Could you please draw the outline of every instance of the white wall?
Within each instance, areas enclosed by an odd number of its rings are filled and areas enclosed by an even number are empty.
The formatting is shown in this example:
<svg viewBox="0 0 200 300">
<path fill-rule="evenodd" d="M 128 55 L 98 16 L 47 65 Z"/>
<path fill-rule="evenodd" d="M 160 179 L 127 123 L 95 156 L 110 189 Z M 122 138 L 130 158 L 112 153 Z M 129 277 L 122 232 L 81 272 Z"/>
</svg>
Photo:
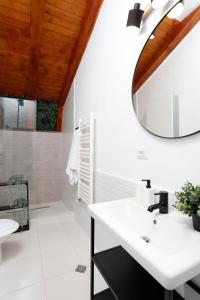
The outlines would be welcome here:
<svg viewBox="0 0 200 300">
<path fill-rule="evenodd" d="M 195 183 L 199 183 L 200 171 L 197 161 L 200 148 L 200 135 L 178 140 L 168 140 L 157 138 L 143 130 L 139 124 L 133 111 L 131 97 L 131 86 L 134 68 L 141 50 L 152 30 L 161 17 L 164 12 L 156 11 L 149 17 L 141 34 L 137 40 L 134 36 L 129 33 L 126 27 L 126 23 L 129 6 L 129 1 L 119 0 L 105 0 L 93 34 L 83 59 L 76 76 L 76 123 L 81 118 L 86 118 L 92 110 L 96 118 L 96 168 L 112 174 L 116 174 L 133 180 L 137 180 L 143 177 L 150 177 L 156 185 L 171 189 L 178 189 L 186 180 L 190 180 Z M 140 149 L 147 151 L 148 161 L 143 161 L 137 160 L 137 151 Z"/>
<path fill-rule="evenodd" d="M 190 180 L 196 184 L 199 183 L 200 173 L 200 169 L 198 163 L 200 148 L 200 134 L 179 140 L 169 140 L 158 138 L 148 133 L 140 126 L 134 113 L 132 105 L 131 92 L 132 80 L 135 66 L 140 53 L 148 37 L 162 17 L 166 11 L 154 11 L 148 19 L 138 39 L 126 28 L 127 17 L 132 1 L 126 0 L 105 0 L 91 38 L 77 73 L 75 83 L 75 123 L 78 124 L 79 118 L 87 118 L 92 110 L 96 119 L 96 170 L 123 178 L 133 182 L 145 178 L 151 178 L 154 184 L 170 190 L 179 189 L 186 180 Z M 74 203 L 75 213 L 79 221 L 83 224 L 88 217 L 86 207 L 82 204 Z M 65 118 L 68 119 L 72 114 L 71 110 L 66 108 L 72 104 L 73 98 L 70 94 L 67 100 L 65 110 Z M 148 160 L 137 160 L 138 150 L 145 150 Z M 171 4 L 177 2 L 171 0 Z M 98 199 L 106 200 L 104 197 Z M 191 1 L 187 0 L 187 5 Z M 195 4 L 200 3 L 197 0 Z M 105 188 L 102 187 L 102 193 Z"/>
<path fill-rule="evenodd" d="M 70 92 L 68 96 L 68 100 L 65 105 L 63 115 L 62 129 L 63 135 L 63 151 L 65 152 L 65 156 L 64 161 L 65 163 L 63 167 L 63 172 L 65 173 L 65 168 L 66 170 L 69 155 L 72 141 L 73 133 L 75 127 L 74 122 L 74 116 L 75 112 L 74 103 L 75 92 L 74 83 L 71 88 Z M 69 183 L 68 177 L 65 175 L 65 180 L 62 192 L 62 198 L 66 205 L 68 209 L 72 210 L 75 209 L 75 200 L 77 192 L 75 187 L 72 187 Z"/>
<path fill-rule="evenodd" d="M 63 146 L 63 133 L 36 132 L 0 130 L 0 154 L 2 154 L 0 157 L 0 183 L 8 180 L 10 176 L 17 174 L 22 174 L 25 178 L 29 180 L 30 194 L 30 204 L 35 204 L 60 200 L 62 200 L 62 194 L 65 178 L 63 170 L 63 162 L 66 156 Z M 0 206 L 3 199 L 2 193 L 4 192 L 1 187 L 0 192 Z"/>
<path fill-rule="evenodd" d="M 128 11 L 132 2 L 121 0 L 105 0 L 91 38 L 77 73 L 75 83 L 75 105 L 76 109 L 75 116 L 75 123 L 78 124 L 79 117 L 83 119 L 88 117 L 92 110 L 96 118 L 96 169 L 111 174 L 113 174 L 131 181 L 139 180 L 144 177 L 151 178 L 153 183 L 166 189 L 173 190 L 179 189 L 185 181 L 190 180 L 195 184 L 199 184 L 200 173 L 200 169 L 197 163 L 200 149 L 200 134 L 193 136 L 177 140 L 168 140 L 156 137 L 145 131 L 139 124 L 132 107 L 131 90 L 134 69 L 141 51 L 147 39 L 166 11 L 164 10 L 153 11 L 146 21 L 138 38 L 134 34 L 126 28 L 126 24 Z M 68 119 L 73 115 L 71 110 L 66 108 L 71 100 L 72 103 L 74 98 L 70 94 L 66 102 L 65 113 L 64 119 Z M 145 150 L 148 160 L 138 160 L 137 157 L 138 150 Z M 195 0 L 192 3 L 187 0 L 185 5 L 194 7 L 200 2 Z M 178 1 L 171 1 L 170 5 Z"/>
</svg>

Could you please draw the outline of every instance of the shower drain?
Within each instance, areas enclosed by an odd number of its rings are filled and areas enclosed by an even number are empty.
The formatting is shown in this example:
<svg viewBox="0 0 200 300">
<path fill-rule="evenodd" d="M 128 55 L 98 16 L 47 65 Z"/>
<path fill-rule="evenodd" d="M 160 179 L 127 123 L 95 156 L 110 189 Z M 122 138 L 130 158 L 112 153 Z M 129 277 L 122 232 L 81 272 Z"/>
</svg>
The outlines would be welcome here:
<svg viewBox="0 0 200 300">
<path fill-rule="evenodd" d="M 75 272 L 84 273 L 86 272 L 87 266 L 83 265 L 78 265 L 75 271 Z"/>
</svg>

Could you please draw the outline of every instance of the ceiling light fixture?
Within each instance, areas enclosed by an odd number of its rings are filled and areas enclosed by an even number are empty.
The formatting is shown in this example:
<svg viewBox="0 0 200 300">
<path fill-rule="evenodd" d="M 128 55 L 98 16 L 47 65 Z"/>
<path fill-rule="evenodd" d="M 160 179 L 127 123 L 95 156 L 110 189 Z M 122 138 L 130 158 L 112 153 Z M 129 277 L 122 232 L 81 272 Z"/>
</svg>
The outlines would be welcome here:
<svg viewBox="0 0 200 300">
<path fill-rule="evenodd" d="M 130 9 L 127 22 L 127 27 L 131 26 L 136 27 L 139 29 L 142 21 L 142 19 L 144 12 L 141 8 L 141 7 L 140 3 L 135 3 L 134 7 L 131 11 Z"/>
<path fill-rule="evenodd" d="M 183 13 L 184 9 L 184 1 L 182 0 L 178 3 L 177 4 L 170 12 L 169 12 L 167 16 L 171 19 L 175 19 L 177 18 Z"/>
<path fill-rule="evenodd" d="M 155 39 L 155 35 L 152 33 L 149 39 L 152 40 L 154 40 Z"/>
<path fill-rule="evenodd" d="M 151 0 L 152 4 L 152 8 L 155 9 L 159 9 L 164 7 L 169 1 L 170 0 Z"/>
<path fill-rule="evenodd" d="M 127 23 L 127 27 L 131 28 L 134 33 L 138 34 L 139 30 L 141 26 L 142 20 L 145 19 L 146 16 L 145 15 L 147 12 L 145 8 L 145 12 L 142 8 L 141 10 L 141 4 L 139 3 L 135 3 L 134 6 L 134 8 L 129 11 L 129 13 Z M 179 0 L 179 1 L 171 10 L 168 14 L 167 16 L 172 19 L 178 18 L 183 12 L 184 8 L 184 0 Z M 150 0 L 149 5 L 152 6 L 153 9 L 160 9 L 164 7 L 169 1 L 170 0 Z M 154 30 L 149 38 L 149 39 L 153 40 L 155 37 L 155 30 Z"/>
</svg>

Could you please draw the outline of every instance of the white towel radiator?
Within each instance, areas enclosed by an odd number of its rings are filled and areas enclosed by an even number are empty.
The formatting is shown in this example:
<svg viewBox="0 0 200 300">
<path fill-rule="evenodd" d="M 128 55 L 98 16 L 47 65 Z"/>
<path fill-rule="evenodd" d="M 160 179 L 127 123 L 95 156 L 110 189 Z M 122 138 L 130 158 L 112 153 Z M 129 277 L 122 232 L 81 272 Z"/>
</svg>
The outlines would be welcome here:
<svg viewBox="0 0 200 300">
<path fill-rule="evenodd" d="M 83 201 L 87 204 L 89 204 L 93 203 L 94 187 L 94 119 L 93 114 L 92 112 L 90 118 L 84 121 L 80 120 L 79 123 L 79 159 L 78 182 L 78 199 L 79 201 Z"/>
</svg>

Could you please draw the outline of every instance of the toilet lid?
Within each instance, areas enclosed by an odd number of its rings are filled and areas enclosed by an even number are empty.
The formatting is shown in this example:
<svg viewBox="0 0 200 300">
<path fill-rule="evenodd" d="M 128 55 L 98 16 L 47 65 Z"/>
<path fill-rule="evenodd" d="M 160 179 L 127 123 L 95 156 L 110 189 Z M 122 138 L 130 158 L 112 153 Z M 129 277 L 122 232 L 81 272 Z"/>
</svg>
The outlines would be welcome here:
<svg viewBox="0 0 200 300">
<path fill-rule="evenodd" d="M 1 238 L 10 234 L 14 232 L 19 228 L 19 224 L 15 221 L 10 219 L 0 219 L 0 238 Z"/>
</svg>

